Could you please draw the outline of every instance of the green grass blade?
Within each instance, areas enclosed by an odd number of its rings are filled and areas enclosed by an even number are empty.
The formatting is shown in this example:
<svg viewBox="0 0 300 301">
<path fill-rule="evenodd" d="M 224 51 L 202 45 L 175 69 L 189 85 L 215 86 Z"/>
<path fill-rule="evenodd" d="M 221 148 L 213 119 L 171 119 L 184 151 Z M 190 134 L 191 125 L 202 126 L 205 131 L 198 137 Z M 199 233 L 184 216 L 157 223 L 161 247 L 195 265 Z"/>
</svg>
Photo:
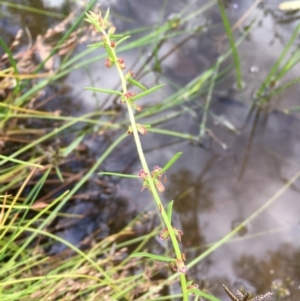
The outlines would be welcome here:
<svg viewBox="0 0 300 301">
<path fill-rule="evenodd" d="M 90 90 L 96 92 L 100 92 L 108 94 L 112 94 L 122 96 L 123 94 L 119 91 L 106 89 L 91 87 L 87 87 L 83 88 L 86 90 Z"/>
<path fill-rule="evenodd" d="M 131 78 L 128 78 L 127 81 L 133 85 L 141 89 L 142 90 L 147 91 L 147 88 L 143 85 L 137 81 Z"/>
<path fill-rule="evenodd" d="M 116 42 L 116 47 L 126 40 L 132 36 L 126 36 L 122 38 Z"/>
<path fill-rule="evenodd" d="M 237 86 L 240 90 L 242 87 L 242 77 L 241 72 L 240 61 L 233 35 L 231 28 L 230 22 L 229 21 L 225 10 L 224 3 L 222 0 L 217 0 L 220 12 L 223 22 L 224 27 L 229 43 L 232 53 L 236 72 Z"/>
<path fill-rule="evenodd" d="M 33 163 L 20 160 L 5 156 L 1 155 L 0 154 L 0 159 L 4 159 L 7 162 L 8 161 L 16 163 L 27 166 L 31 167 L 44 168 L 44 166 L 41 166 L 43 165 Z"/>
<path fill-rule="evenodd" d="M 141 98 L 152 93 L 157 90 L 163 87 L 166 84 L 162 84 L 158 85 L 147 90 L 138 94 L 135 96 L 131 98 L 132 102 L 136 101 L 136 100 Z"/>
<path fill-rule="evenodd" d="M 110 172 L 101 172 L 97 174 L 102 175 L 107 175 L 120 177 L 127 178 L 136 178 L 134 179 L 140 178 L 136 175 L 131 175 L 118 173 Z"/>
<path fill-rule="evenodd" d="M 179 152 L 175 154 L 162 169 L 161 172 L 164 172 L 168 170 L 178 159 L 182 156 L 183 152 Z"/>
<path fill-rule="evenodd" d="M 168 203 L 167 211 L 167 215 L 169 220 L 172 221 L 172 211 L 174 202 L 173 200 Z"/>
<path fill-rule="evenodd" d="M 204 297 L 206 299 L 213 301 L 221 301 L 220 299 L 213 296 L 209 294 L 203 292 L 197 289 L 189 289 L 188 292 L 192 293 L 198 296 Z"/>
<path fill-rule="evenodd" d="M 36 13 L 42 15 L 48 16 L 61 19 L 65 18 L 66 16 L 63 14 L 58 13 L 40 9 L 35 8 L 31 6 L 28 6 L 10 2 L 4 1 L 0 1 L 0 4 L 16 9 L 21 9 L 19 10 L 27 11 L 32 13 Z"/>
<path fill-rule="evenodd" d="M 59 167 L 57 166 L 55 166 L 55 170 L 58 177 L 61 182 L 64 183 L 64 180 L 61 172 L 60 171 Z"/>
<path fill-rule="evenodd" d="M 67 156 L 81 143 L 85 136 L 85 134 L 81 134 L 83 135 L 78 136 L 71 144 L 62 150 L 61 151 L 62 155 L 66 157 Z"/>
<path fill-rule="evenodd" d="M 201 121 L 200 128 L 199 137 L 200 141 L 202 140 L 204 136 L 206 131 L 206 127 L 207 117 L 213 92 L 213 91 L 217 77 L 220 64 L 221 63 L 220 60 L 218 60 L 215 66 L 214 70 L 209 87 L 209 89 L 206 100 L 203 112 L 202 123 Z"/>
<path fill-rule="evenodd" d="M 285 57 L 288 52 L 293 44 L 298 35 L 300 28 L 300 22 L 295 29 L 290 39 L 284 49 L 282 53 L 274 65 L 271 69 L 267 76 L 260 87 L 257 92 L 257 99 L 259 100 L 263 95 L 265 90 L 272 80 L 272 79 L 274 76 Z"/>
<path fill-rule="evenodd" d="M 131 258 L 138 257 L 143 257 L 150 258 L 156 260 L 167 262 L 175 262 L 176 260 L 176 259 L 164 256 L 158 255 L 153 254 L 145 252 L 138 252 L 130 255 Z"/>
</svg>

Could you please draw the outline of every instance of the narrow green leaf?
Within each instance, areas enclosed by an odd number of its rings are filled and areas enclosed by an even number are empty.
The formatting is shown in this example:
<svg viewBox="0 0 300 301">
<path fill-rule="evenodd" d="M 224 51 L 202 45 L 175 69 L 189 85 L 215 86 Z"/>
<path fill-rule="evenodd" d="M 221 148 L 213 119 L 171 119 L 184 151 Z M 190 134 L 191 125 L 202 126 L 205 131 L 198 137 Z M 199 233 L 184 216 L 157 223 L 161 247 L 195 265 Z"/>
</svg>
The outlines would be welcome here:
<svg viewBox="0 0 300 301">
<path fill-rule="evenodd" d="M 209 294 L 203 292 L 195 288 L 191 288 L 193 289 L 188 289 L 188 292 L 191 293 L 192 293 L 198 296 L 201 296 L 209 300 L 214 301 L 221 301 L 221 300 Z"/>
<path fill-rule="evenodd" d="M 105 48 L 109 57 L 112 61 L 115 61 L 115 57 L 113 52 L 110 47 L 111 46 L 105 45 L 104 46 Z"/>
<path fill-rule="evenodd" d="M 106 89 L 91 87 L 85 87 L 84 89 L 93 91 L 98 92 L 100 92 L 108 94 L 114 94 L 122 96 L 123 94 L 119 91 Z"/>
<path fill-rule="evenodd" d="M 283 51 L 276 62 L 271 69 L 263 82 L 259 88 L 256 94 L 258 99 L 261 98 L 264 93 L 265 90 L 272 80 L 273 76 L 278 72 L 279 66 L 282 64 L 285 57 L 289 51 L 293 44 L 295 39 L 298 37 L 298 33 L 300 30 L 300 22 L 294 30 L 292 35 L 290 39 L 286 45 Z"/>
<path fill-rule="evenodd" d="M 217 1 L 219 8 L 220 13 L 222 18 L 224 27 L 232 53 L 235 67 L 236 71 L 236 76 L 238 90 L 242 88 L 242 79 L 240 63 L 239 55 L 238 54 L 236 44 L 233 35 L 230 23 L 226 13 L 224 2 L 221 0 L 217 0 Z"/>
<path fill-rule="evenodd" d="M 105 44 L 102 42 L 98 43 L 96 43 L 87 45 L 87 47 L 91 48 L 96 47 L 101 47 Z"/>
<path fill-rule="evenodd" d="M 14 71 L 14 72 L 17 76 L 19 73 L 16 62 L 9 48 L 6 44 L 4 40 L 0 37 L 0 45 L 4 50 L 7 55 L 11 65 L 13 67 Z M 16 91 L 19 89 L 19 80 L 17 77 L 16 82 L 15 92 Z"/>
<path fill-rule="evenodd" d="M 24 161 L 17 159 L 11 158 L 13 157 L 9 157 L 2 155 L 0 155 L 0 159 L 5 159 L 4 163 L 8 161 L 9 161 L 23 165 L 27 166 L 40 168 L 44 168 L 44 166 L 42 165 L 29 162 Z"/>
<path fill-rule="evenodd" d="M 157 90 L 163 87 L 166 84 L 162 84 L 158 85 L 152 88 L 148 89 L 148 90 L 138 94 L 136 96 L 132 97 L 132 101 L 136 101 L 136 100 L 145 96 L 152 93 Z"/>
<path fill-rule="evenodd" d="M 120 45 L 120 44 L 129 38 L 131 37 L 129 36 L 125 36 L 116 42 L 116 46 Z"/>
<path fill-rule="evenodd" d="M 62 155 L 66 157 L 67 156 L 80 144 L 83 139 L 85 135 L 85 134 L 78 136 L 70 145 L 62 150 Z"/>
<path fill-rule="evenodd" d="M 109 7 L 106 12 L 105 16 L 103 20 L 104 20 L 104 25 L 106 23 L 109 17 Z"/>
<path fill-rule="evenodd" d="M 106 175 L 115 176 L 127 178 L 140 178 L 136 175 L 131 175 L 118 173 L 110 172 L 101 172 L 97 174 L 100 175 Z"/>
<path fill-rule="evenodd" d="M 173 200 L 169 202 L 167 209 L 167 215 L 170 222 L 172 221 L 172 213 L 173 205 L 174 201 Z"/>
<path fill-rule="evenodd" d="M 58 167 L 57 166 L 55 167 L 56 173 L 61 182 L 64 183 L 64 180 L 62 175 Z"/>
<path fill-rule="evenodd" d="M 183 153 L 181 152 L 179 152 L 175 154 L 169 161 L 162 169 L 162 172 L 164 172 L 170 168 L 180 157 Z"/>
<path fill-rule="evenodd" d="M 116 39 L 124 37 L 123 36 L 123 34 L 113 34 L 112 36 L 111 34 L 111 39 Z"/>
<path fill-rule="evenodd" d="M 16 1 L 0 1 L 2 6 L 3 5 L 10 7 L 14 9 L 18 9 L 24 11 L 24 12 L 21 12 L 25 15 L 26 14 L 25 12 L 36 13 L 38 14 L 47 16 L 61 19 L 65 19 L 67 16 L 63 14 L 46 10 L 33 7 L 33 5 L 28 5 L 28 6 L 20 4 L 14 3 L 12 2 L 18 2 Z"/>
<path fill-rule="evenodd" d="M 128 78 L 127 81 L 133 85 L 136 86 L 142 90 L 147 91 L 147 88 L 143 85 L 137 81 L 131 78 Z"/>
<path fill-rule="evenodd" d="M 164 256 L 158 255 L 153 254 L 145 252 L 136 252 L 138 253 L 131 254 L 130 257 L 145 257 L 161 261 L 170 262 L 175 262 L 176 260 L 176 259 Z"/>
</svg>

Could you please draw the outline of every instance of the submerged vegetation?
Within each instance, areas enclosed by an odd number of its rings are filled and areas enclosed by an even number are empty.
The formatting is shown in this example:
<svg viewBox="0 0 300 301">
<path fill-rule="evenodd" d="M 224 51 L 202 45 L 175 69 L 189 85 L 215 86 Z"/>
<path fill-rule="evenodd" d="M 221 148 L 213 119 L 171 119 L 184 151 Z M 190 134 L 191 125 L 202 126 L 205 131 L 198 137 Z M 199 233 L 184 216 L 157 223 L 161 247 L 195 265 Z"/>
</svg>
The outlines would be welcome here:
<svg viewBox="0 0 300 301">
<path fill-rule="evenodd" d="M 299 179 L 300 171 L 282 184 L 279 190 L 247 218 L 235 225 L 229 233 L 212 244 L 199 247 L 201 253 L 191 258 L 185 255 L 186 249 L 181 240 L 187 235 L 172 215 L 175 195 L 179 192 L 168 191 L 168 174 L 181 159 L 182 152 L 173 153 L 162 166 L 154 165 L 150 169 L 143 144 L 152 139 L 150 134 L 176 138 L 204 148 L 208 138 L 224 150 L 228 150 L 228 143 L 219 138 L 209 126 L 210 118 L 236 135 L 238 131 L 229 120 L 213 112 L 212 107 L 216 88 L 230 76 L 231 69 L 235 70 L 237 91 L 243 88 L 243 71 L 238 49 L 257 24 L 256 18 L 248 14 L 262 1 L 256 1 L 236 24 L 231 26 L 226 13 L 225 1 L 210 1 L 196 10 L 184 9 L 158 25 L 122 31 L 114 27 L 109 11 L 96 5 L 97 0 L 92 0 L 87 5 L 81 6 L 67 16 L 16 4 L 15 8 L 55 18 L 63 18 L 42 35 L 33 38 L 29 30 L 19 31 L 9 42 L 0 36 L 1 57 L 0 86 L 0 184 L 0 280 L 0 300 L 178 300 L 220 300 L 210 285 L 203 284 L 190 270 L 241 232 Z M 228 40 L 228 49 L 222 50 L 207 68 L 180 87 L 175 82 L 165 78 L 168 85 L 177 89 L 173 95 L 156 100 L 166 86 L 153 80 L 153 74 L 161 72 L 162 65 L 178 48 L 212 28 L 225 28 L 225 33 L 218 42 Z M 253 102 L 248 103 L 249 116 L 271 109 L 273 98 L 299 82 L 299 77 L 282 81 L 299 62 L 299 49 L 294 46 L 300 29 L 298 24 L 278 59 L 254 94 Z M 76 100 L 69 99 L 68 86 L 60 83 L 70 74 L 100 61 L 106 68 L 100 76 L 113 78 L 114 88 L 104 86 L 98 87 L 89 72 L 85 73 L 89 83 L 85 90 L 96 103 L 93 110 L 77 108 Z M 141 211 L 127 209 L 126 201 L 116 193 L 116 185 L 121 177 L 129 178 L 141 192 L 136 198 L 147 200 L 153 198 L 156 209 L 150 206 Z M 192 115 L 201 111 L 198 131 L 189 132 L 179 126 L 169 129 L 159 125 L 176 120 L 184 111 Z M 226 293 L 234 301 L 267 301 L 271 295 L 271 291 L 255 297 L 238 290 L 236 296 L 224 285 Z M 132 72 L 122 52 L 150 49 L 149 55 L 141 57 Z M 218 6 L 221 23 L 217 25 L 206 22 L 193 24 L 214 6 Z M 273 285 L 271 289 L 278 301 L 284 294 L 284 285 Z M 105 166 L 112 156 L 123 168 L 113 171 Z M 137 161 L 133 151 L 134 140 L 139 160 L 137 174 L 130 166 Z M 159 53 L 167 41 L 177 41 L 165 54 Z M 172 196 L 166 205 L 161 197 L 164 190 Z M 288 113 L 300 110 L 298 106 L 279 110 Z M 190 192 L 190 188 L 179 196 L 184 199 Z M 12 3 L 0 2 L 2 6 L 13 7 Z M 233 31 L 239 27 L 241 29 L 239 37 Z M 99 101 L 99 95 L 107 95 L 104 101 Z M 102 146 L 95 151 L 91 143 Z M 218 288 L 222 287 L 223 279 L 219 279 Z M 199 186 L 200 176 L 193 186 Z M 204 97 L 204 101 L 199 104 L 199 97 Z M 79 111 L 89 111 L 80 116 Z"/>
</svg>

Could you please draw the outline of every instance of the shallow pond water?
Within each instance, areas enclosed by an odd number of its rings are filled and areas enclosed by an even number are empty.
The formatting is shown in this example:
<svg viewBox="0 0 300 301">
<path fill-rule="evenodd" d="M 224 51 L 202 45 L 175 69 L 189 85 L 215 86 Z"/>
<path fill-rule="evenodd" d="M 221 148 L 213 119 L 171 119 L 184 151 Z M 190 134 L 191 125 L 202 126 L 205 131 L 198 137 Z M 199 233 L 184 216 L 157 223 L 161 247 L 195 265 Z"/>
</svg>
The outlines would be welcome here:
<svg viewBox="0 0 300 301">
<path fill-rule="evenodd" d="M 231 240 L 189 270 L 195 281 L 225 300 L 224 292 L 220 288 L 222 283 L 233 288 L 243 287 L 254 293 L 265 293 L 271 289 L 282 296 L 277 300 L 300 300 L 300 205 L 299 201 L 300 189 L 300 120 L 296 113 L 284 113 L 291 107 L 299 105 L 299 84 L 273 98 L 269 107 L 262 111 L 250 109 L 254 94 L 281 53 L 298 21 L 284 22 L 291 16 L 281 13 L 277 8 L 280 0 L 260 1 L 227 1 L 227 11 L 233 25 L 253 4 L 260 2 L 254 9 L 249 20 L 255 17 L 257 22 L 250 34 L 240 46 L 239 51 L 245 88 L 240 91 L 234 89 L 235 78 L 233 70 L 216 86 L 207 125 L 212 134 L 205 138 L 202 145 L 151 133 L 142 139 L 150 166 L 163 165 L 178 151 L 183 151 L 183 156 L 168 172 L 168 181 L 163 198 L 166 202 L 174 198 L 175 222 L 184 231 L 183 244 L 189 262 L 200 255 L 206 247 L 219 240 L 246 219 L 248 224 Z M 156 102 L 185 85 L 212 65 L 218 56 L 227 46 L 217 6 L 213 6 L 198 19 L 192 19 L 186 27 L 214 25 L 177 48 L 161 65 L 162 73 L 151 73 L 146 80 L 151 81 L 157 76 L 159 82 L 169 82 L 168 87 L 154 96 Z M 187 7 L 187 12 L 196 10 L 208 1 L 120 1 L 111 1 L 113 20 L 117 28 L 128 29 L 154 24 Z M 114 86 L 114 75 L 110 69 L 103 77 L 102 62 L 88 66 L 88 71 L 76 70 L 63 80 L 71 87 L 70 96 L 81 112 L 87 112 L 96 108 L 94 95 L 86 91 L 82 92 L 84 86 L 90 85 L 89 73 L 100 87 Z M 202 116 L 199 106 L 205 102 L 205 94 L 175 110 L 181 112 L 177 117 L 165 123 L 159 127 L 186 133 L 198 134 Z M 144 192 L 140 193 L 140 184 L 130 180 L 121 180 L 118 194 L 128 200 L 131 208 L 143 209 L 151 203 L 151 197 Z M 123 156 L 119 150 L 105 164 L 104 169 L 114 171 L 123 170 L 133 159 L 134 145 L 128 145 Z M 135 69 L 140 64 L 136 59 L 144 54 L 138 51 L 124 53 L 125 61 Z M 180 38 L 165 42 L 158 55 L 162 56 L 176 45 Z M 288 81 L 299 76 L 299 67 L 295 67 L 284 80 Z M 87 145 L 97 154 L 98 144 L 94 141 Z M 131 166 L 131 172 L 138 172 L 140 164 L 136 163 Z M 15 28 L 24 21 L 24 16 L 19 18 L 14 24 Z M 70 8 L 70 2 L 66 1 L 63 6 L 66 13 Z M 232 64 L 229 58 L 224 67 Z M 40 30 L 50 22 L 40 25 Z M 12 15 L 18 15 L 18 11 L 12 11 Z M 54 11 L 61 11 L 60 5 Z M 147 54 L 150 48 L 142 50 Z M 76 212 L 79 207 L 71 209 Z"/>
</svg>

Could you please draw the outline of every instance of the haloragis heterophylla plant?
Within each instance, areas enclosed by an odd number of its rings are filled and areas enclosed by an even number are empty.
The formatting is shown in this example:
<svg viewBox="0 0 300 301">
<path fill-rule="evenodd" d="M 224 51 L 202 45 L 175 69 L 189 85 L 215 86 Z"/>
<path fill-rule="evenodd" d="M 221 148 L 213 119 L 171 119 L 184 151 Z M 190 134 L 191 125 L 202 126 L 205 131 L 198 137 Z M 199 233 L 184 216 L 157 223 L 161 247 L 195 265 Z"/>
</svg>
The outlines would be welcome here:
<svg viewBox="0 0 300 301">
<path fill-rule="evenodd" d="M 135 119 L 134 110 L 141 111 L 142 107 L 137 103 L 139 99 L 156 91 L 164 86 L 163 84 L 147 89 L 144 85 L 133 79 L 134 75 L 133 71 L 129 71 L 125 74 L 126 63 L 123 58 L 118 56 L 117 51 L 119 45 L 130 37 L 115 34 L 116 28 L 109 22 L 109 9 L 103 18 L 100 13 L 96 14 L 92 12 L 88 13 L 86 21 L 92 24 L 96 32 L 102 35 L 102 42 L 96 46 L 103 47 L 107 54 L 104 64 L 108 68 L 116 67 L 121 82 L 122 92 L 118 91 L 92 87 L 85 88 L 97 92 L 119 95 L 121 104 L 126 105 L 130 121 L 127 132 L 128 135 L 133 135 L 141 165 L 140 171 L 138 175 L 127 175 L 112 173 L 105 174 L 117 175 L 127 177 L 140 178 L 142 181 L 141 190 L 149 190 L 153 197 L 164 225 L 162 225 L 162 230 L 159 237 L 163 240 L 170 240 L 172 244 L 175 255 L 173 258 L 143 252 L 131 254 L 132 257 L 140 256 L 149 257 L 155 260 L 168 262 L 174 272 L 179 273 L 183 300 L 188 301 L 188 294 L 204 294 L 198 290 L 198 286 L 191 281 L 187 282 L 186 276 L 187 270 L 185 263 L 185 256 L 181 251 L 179 243 L 183 234 L 181 230 L 175 228 L 172 224 L 172 209 L 173 201 L 170 202 L 166 211 L 160 199 L 159 192 L 164 191 L 164 183 L 166 180 L 165 172 L 178 160 L 182 153 L 175 154 L 171 160 L 163 167 L 156 166 L 150 171 L 145 157 L 140 139 L 139 134 L 146 134 L 148 125 L 137 124 Z M 142 92 L 128 91 L 128 84 L 133 85 L 143 91 Z M 205 294 L 208 299 L 217 301 L 218 299 L 210 295 Z"/>
</svg>

